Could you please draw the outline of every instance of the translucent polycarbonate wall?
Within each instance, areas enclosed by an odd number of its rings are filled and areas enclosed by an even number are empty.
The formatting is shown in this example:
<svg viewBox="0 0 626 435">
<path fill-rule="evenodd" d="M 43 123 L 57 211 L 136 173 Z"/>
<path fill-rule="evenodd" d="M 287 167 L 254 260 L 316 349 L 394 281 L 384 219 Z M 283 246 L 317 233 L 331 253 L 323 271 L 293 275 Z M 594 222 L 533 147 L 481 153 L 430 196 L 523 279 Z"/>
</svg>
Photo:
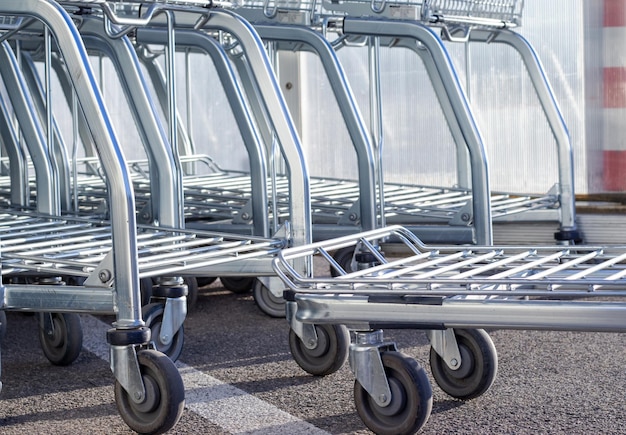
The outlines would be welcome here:
<svg viewBox="0 0 626 435">
<path fill-rule="evenodd" d="M 512 192 L 541 193 L 548 191 L 558 180 L 555 142 L 525 69 L 517 53 L 511 47 L 488 44 L 447 43 L 446 45 L 474 114 L 488 154 L 492 189 Z M 603 39 L 603 0 L 526 0 L 521 28 L 517 29 L 534 47 L 544 67 L 570 133 L 575 163 L 575 188 L 577 193 L 602 191 L 603 145 L 607 138 L 603 138 Z M 388 182 L 450 186 L 459 185 L 456 147 L 421 59 L 415 52 L 404 48 L 381 47 L 380 56 L 382 107 L 382 134 L 379 138 L 385 177 Z M 279 55 L 281 89 L 289 102 L 303 142 L 310 171 L 315 176 L 357 179 L 356 157 L 348 134 L 318 58 L 310 53 L 289 53 Z M 178 107 L 184 123 L 189 122 L 196 151 L 210 156 L 224 168 L 249 170 L 245 148 L 211 60 L 204 54 L 192 55 L 189 62 L 192 71 L 189 92 L 185 90 L 185 55 L 177 54 Z M 125 103 L 122 90 L 108 61 L 100 63 L 94 58 L 96 69 L 102 64 L 104 94 L 130 159 L 144 156 L 132 119 L 123 107 Z M 370 127 L 368 47 L 347 47 L 339 50 L 338 54 L 366 123 Z M 71 139 L 71 120 L 59 119 L 64 131 Z"/>
<path fill-rule="evenodd" d="M 545 193 L 558 181 L 555 141 L 523 64 L 518 54 L 508 46 L 480 44 L 448 43 L 447 47 L 467 95 L 487 149 L 493 190 Z M 601 191 L 602 160 L 601 85 L 601 0 L 556 0 L 552 1 L 526 0 L 522 27 L 518 30 L 535 48 L 545 69 L 569 130 L 574 151 L 576 192 Z M 422 62 L 415 52 L 400 48 L 383 48 L 381 52 L 383 131 L 383 160 L 386 179 L 392 181 L 450 186 L 458 184 L 455 146 Z M 316 59 L 308 54 L 302 57 L 300 67 L 302 81 L 308 86 L 302 87 L 302 138 L 307 147 L 311 170 L 315 173 L 339 177 L 355 174 L 348 156 L 349 142 Z M 366 48 L 351 47 L 340 49 L 339 55 L 365 118 L 369 119 L 368 52 Z"/>
</svg>

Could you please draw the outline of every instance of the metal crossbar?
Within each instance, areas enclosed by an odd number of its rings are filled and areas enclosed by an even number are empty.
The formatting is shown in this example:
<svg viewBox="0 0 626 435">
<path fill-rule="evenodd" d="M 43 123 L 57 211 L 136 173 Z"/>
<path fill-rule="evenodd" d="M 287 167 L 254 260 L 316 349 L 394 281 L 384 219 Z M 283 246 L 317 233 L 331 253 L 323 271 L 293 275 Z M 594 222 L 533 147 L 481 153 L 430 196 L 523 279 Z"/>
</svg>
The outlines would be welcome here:
<svg viewBox="0 0 626 435">
<path fill-rule="evenodd" d="M 524 0 L 323 0 L 323 14 L 344 14 L 357 17 L 382 16 L 393 18 L 418 20 L 426 23 L 444 25 L 450 24 L 477 27 L 485 27 L 508 28 L 520 26 L 524 4 Z"/>
</svg>

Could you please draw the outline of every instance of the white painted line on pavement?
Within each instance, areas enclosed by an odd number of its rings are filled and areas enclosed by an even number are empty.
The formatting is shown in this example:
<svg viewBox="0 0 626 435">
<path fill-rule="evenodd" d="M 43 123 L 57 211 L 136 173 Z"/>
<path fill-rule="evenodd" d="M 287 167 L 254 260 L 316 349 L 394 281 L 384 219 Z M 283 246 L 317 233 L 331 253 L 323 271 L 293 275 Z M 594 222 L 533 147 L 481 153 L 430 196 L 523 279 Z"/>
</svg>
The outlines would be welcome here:
<svg viewBox="0 0 626 435">
<path fill-rule="evenodd" d="M 182 377 L 185 387 L 186 406 L 192 411 L 207 420 L 234 434 L 263 434 L 290 435 L 295 433 L 305 435 L 324 435 L 328 433 L 242 390 L 221 381 L 181 362 L 177 362 L 176 365 Z M 83 330 L 83 347 L 105 361 L 109 361 L 109 347 L 106 341 L 106 332 L 111 326 L 90 315 L 81 315 Z"/>
</svg>

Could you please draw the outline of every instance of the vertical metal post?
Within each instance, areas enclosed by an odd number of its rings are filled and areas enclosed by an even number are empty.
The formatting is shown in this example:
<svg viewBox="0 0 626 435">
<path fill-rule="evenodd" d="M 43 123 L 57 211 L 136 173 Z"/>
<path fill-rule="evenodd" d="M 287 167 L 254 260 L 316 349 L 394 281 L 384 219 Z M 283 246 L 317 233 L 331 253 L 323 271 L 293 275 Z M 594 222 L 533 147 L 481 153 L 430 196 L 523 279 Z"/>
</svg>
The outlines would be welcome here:
<svg viewBox="0 0 626 435">
<path fill-rule="evenodd" d="M 277 233 L 279 228 L 279 210 L 277 206 L 278 201 L 277 194 L 277 181 L 278 171 L 282 169 L 280 164 L 281 154 L 279 150 L 276 133 L 273 129 L 271 132 L 271 146 L 269 155 L 270 161 L 269 165 L 271 186 L 272 186 L 271 192 L 272 214 L 273 217 L 272 224 L 273 235 Z M 273 67 L 273 71 L 279 84 L 280 82 L 279 72 L 276 59 L 277 55 L 274 44 L 270 42 L 271 43 L 267 43 L 267 49 L 268 57 Z"/>
<path fill-rule="evenodd" d="M 383 159 L 384 131 L 382 116 L 382 101 L 380 85 L 380 38 L 372 35 L 368 40 L 368 56 L 369 76 L 370 130 L 372 138 L 372 143 L 377 154 L 376 163 L 376 189 L 378 194 L 379 206 L 379 224 L 382 228 L 386 225 L 385 214 L 384 182 L 383 167 Z"/>
<path fill-rule="evenodd" d="M 72 165 L 73 187 L 73 211 L 77 213 L 79 209 L 78 198 L 78 184 L 77 157 L 79 140 L 78 109 L 78 104 L 75 90 L 72 87 L 71 93 L 72 115 Z"/>
<path fill-rule="evenodd" d="M 53 202 L 55 210 L 53 211 L 56 215 L 61 211 L 57 208 L 58 203 L 57 199 L 59 194 L 57 190 L 58 186 L 58 168 L 56 159 L 52 158 L 53 152 L 52 150 L 54 138 L 53 131 L 51 79 L 51 41 L 50 32 L 47 26 L 44 26 L 44 60 L 44 80 L 46 104 L 46 116 L 45 120 L 46 124 L 46 146 L 47 156 L 53 169 L 52 174 L 52 178 L 54 182 Z"/>
<path fill-rule="evenodd" d="M 195 155 L 196 151 L 195 144 L 193 138 L 193 107 L 192 92 L 191 51 L 188 47 L 185 51 L 185 88 L 186 110 L 186 130 L 188 134 L 188 140 L 191 153 Z M 195 162 L 189 162 L 184 165 L 185 170 L 184 173 L 188 175 L 192 175 L 196 173 L 196 166 Z"/>
<path fill-rule="evenodd" d="M 177 169 L 176 174 L 179 189 L 177 189 L 181 194 L 176 205 L 177 209 L 174 214 L 178 213 L 178 223 L 180 226 L 184 225 L 184 199 L 182 193 L 182 187 L 183 183 L 178 146 L 178 123 L 176 106 L 177 102 L 176 69 L 175 61 L 176 49 L 174 22 L 174 16 L 169 10 L 166 14 L 167 18 L 168 40 L 166 55 L 166 71 L 168 87 L 168 106 L 169 128 L 169 137 L 175 164 Z"/>
</svg>

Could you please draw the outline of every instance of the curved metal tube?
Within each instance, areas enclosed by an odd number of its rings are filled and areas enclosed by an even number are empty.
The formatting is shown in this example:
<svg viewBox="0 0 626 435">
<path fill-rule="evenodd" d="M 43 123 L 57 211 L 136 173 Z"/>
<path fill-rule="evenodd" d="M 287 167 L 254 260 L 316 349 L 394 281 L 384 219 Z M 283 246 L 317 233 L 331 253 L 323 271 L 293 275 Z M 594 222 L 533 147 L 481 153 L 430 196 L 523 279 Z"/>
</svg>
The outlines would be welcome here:
<svg viewBox="0 0 626 435">
<path fill-rule="evenodd" d="M 50 149 L 50 158 L 53 159 L 53 167 L 58 175 L 59 193 L 59 197 L 61 210 L 69 210 L 70 206 L 70 178 L 69 159 L 67 153 L 66 146 L 64 142 L 55 119 L 51 118 L 52 130 L 52 141 Z M 43 121 L 46 117 L 46 106 L 45 97 L 46 93 L 38 75 L 37 71 L 31 56 L 22 51 L 21 62 L 23 76 L 30 90 L 30 94 L 37 110 L 39 118 Z"/>
<path fill-rule="evenodd" d="M 367 129 L 361 115 L 347 79 L 335 51 L 327 40 L 317 32 L 301 26 L 255 24 L 255 28 L 262 39 L 280 42 L 306 44 L 318 56 L 325 71 L 343 117 L 357 156 L 359 179 L 360 218 L 362 230 L 366 231 L 376 228 L 376 216 L 377 212 L 375 194 L 375 158 Z"/>
<path fill-rule="evenodd" d="M 576 231 L 577 226 L 576 222 L 573 151 L 569 132 L 550 84 L 538 55 L 528 40 L 516 32 L 509 30 L 502 30 L 497 32 L 475 29 L 470 34 L 470 42 L 501 43 L 509 45 L 519 53 L 528 72 L 556 142 L 559 174 L 559 184 L 561 215 L 561 231 Z"/>
<path fill-rule="evenodd" d="M 26 156 L 22 147 L 21 147 L 11 119 L 8 117 L 9 111 L 2 97 L 0 95 L 0 135 L 9 160 L 10 197 L 11 204 L 16 206 L 23 207 L 28 206 L 29 198 L 28 180 Z"/>
<path fill-rule="evenodd" d="M 267 157 L 242 94 L 236 82 L 235 74 L 223 49 L 213 37 L 202 32 L 182 29 L 177 31 L 176 40 L 178 46 L 197 48 L 207 53 L 213 62 L 240 131 L 250 159 L 251 193 L 254 235 L 265 237 L 269 237 L 269 229 L 267 179 Z M 139 43 L 156 44 L 162 44 L 166 42 L 166 35 L 162 29 L 154 28 L 142 28 L 137 30 L 137 39 Z"/>
<path fill-rule="evenodd" d="M 157 115 L 151 99 L 148 96 L 148 88 L 133 46 L 127 38 L 111 39 L 105 35 L 102 21 L 92 18 L 88 18 L 83 21 L 80 31 L 84 43 L 87 48 L 99 51 L 106 55 L 113 63 L 116 69 L 122 78 L 121 82 L 129 99 L 131 110 L 136 120 L 148 157 L 150 169 L 151 186 L 152 220 L 158 221 L 159 225 L 174 228 L 184 228 L 183 212 L 182 171 L 178 161 L 173 154 L 167 135 Z"/>
<path fill-rule="evenodd" d="M 14 54 L 6 41 L 0 44 L 0 72 L 17 118 L 35 169 L 36 177 L 37 211 L 44 214 L 55 215 L 60 214 L 60 206 L 58 180 L 52 162 L 46 139 L 45 130 L 38 117 L 36 107 L 30 95 Z"/>
<path fill-rule="evenodd" d="M 420 42 L 430 54 L 442 86 L 459 129 L 469 152 L 470 158 L 473 199 L 473 212 L 474 226 L 476 233 L 476 243 L 483 245 L 489 245 L 493 243 L 490 193 L 487 157 L 479 130 L 475 122 L 463 90 L 456 75 L 451 61 L 441 39 L 428 27 L 417 22 L 411 21 L 375 20 L 349 17 L 345 19 L 343 29 L 345 34 L 395 37 L 402 38 L 410 38 Z"/>
<path fill-rule="evenodd" d="M 290 175 L 290 209 L 292 238 L 293 242 L 298 245 L 311 243 L 311 219 L 310 188 L 308 171 L 301 144 L 290 114 L 279 86 L 272 72 L 272 67 L 265 53 L 262 41 L 250 23 L 235 14 L 222 10 L 211 13 L 203 28 L 222 30 L 231 34 L 238 39 L 253 71 L 260 92 L 281 146 Z"/>
<path fill-rule="evenodd" d="M 107 115 L 107 111 L 102 98 L 97 91 L 97 82 L 90 66 L 88 56 L 79 34 L 71 18 L 61 6 L 51 2 L 35 0 L 25 0 L 18 2 L 10 0 L 0 0 L 0 10 L 5 13 L 33 17 L 47 25 L 55 39 L 66 63 L 69 74 L 94 139 L 95 144 L 107 176 L 108 188 L 110 198 L 114 271 L 118 308 L 116 328 L 134 328 L 142 325 L 139 287 L 135 204 L 131 182 L 125 161 L 113 127 Z"/>
</svg>

